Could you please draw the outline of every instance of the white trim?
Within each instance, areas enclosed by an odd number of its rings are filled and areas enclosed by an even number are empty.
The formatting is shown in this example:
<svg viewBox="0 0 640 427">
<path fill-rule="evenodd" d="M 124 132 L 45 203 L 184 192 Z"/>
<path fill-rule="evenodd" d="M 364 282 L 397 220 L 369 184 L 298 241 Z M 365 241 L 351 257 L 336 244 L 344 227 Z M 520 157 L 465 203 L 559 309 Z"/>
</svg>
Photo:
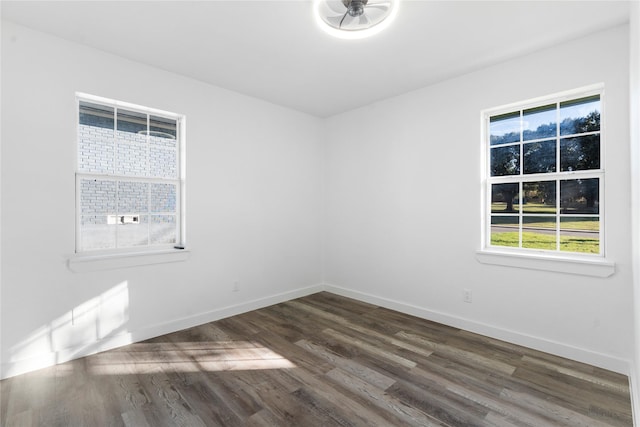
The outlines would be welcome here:
<svg viewBox="0 0 640 427">
<path fill-rule="evenodd" d="M 530 251 L 530 253 L 525 253 L 526 249 L 519 252 L 492 250 L 480 250 L 476 252 L 476 260 L 483 264 L 538 270 L 605 278 L 615 274 L 615 263 L 606 260 L 596 255 L 591 259 L 585 256 L 585 258 L 560 257 L 555 255 L 549 255 L 540 251 Z"/>
<path fill-rule="evenodd" d="M 629 380 L 630 398 L 631 404 L 633 425 L 636 427 L 640 427 L 640 390 L 637 388 L 640 386 L 636 380 L 638 378 L 638 374 L 637 369 L 634 363 L 630 364 Z"/>
<path fill-rule="evenodd" d="M 565 344 L 507 329 L 479 322 L 473 320 L 421 307 L 411 304 L 358 291 L 351 290 L 330 284 L 326 284 L 326 291 L 411 315 L 486 336 L 570 359 L 620 373 L 624 375 L 629 375 L 630 369 L 630 361 L 613 356 L 578 347 Z"/>
<path fill-rule="evenodd" d="M 634 339 L 634 361 L 630 379 L 631 401 L 635 427 L 640 427 L 640 293 L 640 148 L 640 2 L 635 1 L 630 4 L 630 29 L 629 33 L 630 43 L 629 57 L 630 61 L 629 85 L 630 103 L 629 111 L 630 129 L 631 215 L 631 258 L 633 294 Z"/>
<path fill-rule="evenodd" d="M 321 284 L 317 284 L 236 304 L 148 326 L 136 331 L 126 331 L 116 335 L 75 347 L 55 351 L 29 358 L 2 363 L 0 370 L 0 380 L 54 365 L 119 347 L 177 331 L 269 306 L 323 291 L 325 287 Z"/>
<path fill-rule="evenodd" d="M 138 249 L 137 251 L 131 250 L 124 252 L 94 254 L 96 253 L 86 252 L 79 254 L 75 254 L 67 256 L 67 266 L 73 273 L 81 273 L 106 270 L 126 268 L 174 262 L 186 261 L 190 256 L 190 251 L 185 249 L 172 249 L 158 250 Z"/>
<path fill-rule="evenodd" d="M 177 191 L 177 195 L 179 203 L 176 207 L 177 221 L 177 231 L 180 238 L 178 243 L 184 247 L 187 245 L 186 236 L 186 145 L 187 141 L 186 136 L 186 116 L 182 115 L 180 120 L 177 120 L 177 135 L 179 139 L 178 151 L 177 153 L 178 159 L 177 159 L 179 171 L 179 182 Z"/>
<path fill-rule="evenodd" d="M 605 88 L 604 83 L 598 83 L 578 88 L 569 90 L 534 98 L 521 102 L 515 102 L 492 108 L 485 109 L 482 111 L 483 117 L 487 118 L 491 116 L 509 113 L 514 110 L 524 110 L 544 105 L 550 102 L 562 102 L 574 99 L 574 98 L 599 94 L 603 93 Z"/>
<path fill-rule="evenodd" d="M 76 92 L 76 100 L 82 100 L 95 103 L 106 104 L 116 107 L 148 114 L 164 116 L 180 121 L 185 116 L 175 113 L 143 106 L 131 103 L 93 95 L 80 92 Z M 77 122 L 77 115 L 76 117 L 76 124 Z M 113 117 L 117 117 L 117 115 Z"/>
</svg>

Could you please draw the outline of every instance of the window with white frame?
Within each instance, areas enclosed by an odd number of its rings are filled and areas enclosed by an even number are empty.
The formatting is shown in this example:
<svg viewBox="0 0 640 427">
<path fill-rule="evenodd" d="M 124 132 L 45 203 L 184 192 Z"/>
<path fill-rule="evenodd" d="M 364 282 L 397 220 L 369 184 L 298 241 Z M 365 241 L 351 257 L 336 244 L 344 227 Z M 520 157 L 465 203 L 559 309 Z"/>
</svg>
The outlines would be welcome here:
<svg viewBox="0 0 640 427">
<path fill-rule="evenodd" d="M 559 255 L 581 254 L 604 255 L 603 208 L 604 168 L 602 154 L 602 87 L 585 91 L 575 92 L 520 105 L 488 111 L 484 113 L 486 158 L 485 215 L 484 247 L 524 253 L 535 251 Z"/>
<path fill-rule="evenodd" d="M 183 152 L 184 116 L 88 95 L 78 95 L 78 130 L 76 189 L 76 252 L 130 250 L 170 248 L 184 244 L 182 203 L 183 185 Z"/>
</svg>

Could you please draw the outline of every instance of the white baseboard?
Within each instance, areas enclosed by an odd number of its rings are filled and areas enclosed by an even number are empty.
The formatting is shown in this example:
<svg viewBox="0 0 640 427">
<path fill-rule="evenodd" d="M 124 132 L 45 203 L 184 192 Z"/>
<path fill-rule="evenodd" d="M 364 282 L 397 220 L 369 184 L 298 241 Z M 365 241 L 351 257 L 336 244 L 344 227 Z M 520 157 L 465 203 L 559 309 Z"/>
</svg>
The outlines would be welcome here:
<svg viewBox="0 0 640 427">
<path fill-rule="evenodd" d="M 549 353 L 626 375 L 630 375 L 630 361 L 612 356 L 529 335 L 519 332 L 436 311 L 403 302 L 381 297 L 366 293 L 345 288 L 330 284 L 325 284 L 325 290 L 332 293 L 387 308 L 418 317 L 512 343 L 533 349 Z"/>
<path fill-rule="evenodd" d="M 152 325 L 136 331 L 125 331 L 113 336 L 71 348 L 62 349 L 33 357 L 2 363 L 0 373 L 0 380 L 69 361 L 144 340 L 185 329 L 283 302 L 325 290 L 325 285 L 317 284 L 252 300 L 173 320 Z"/>
<path fill-rule="evenodd" d="M 638 381 L 636 381 L 638 373 L 635 363 L 631 363 L 630 365 L 629 384 L 631 396 L 631 403 L 632 415 L 633 423 L 634 427 L 640 427 L 640 391 Z"/>
</svg>

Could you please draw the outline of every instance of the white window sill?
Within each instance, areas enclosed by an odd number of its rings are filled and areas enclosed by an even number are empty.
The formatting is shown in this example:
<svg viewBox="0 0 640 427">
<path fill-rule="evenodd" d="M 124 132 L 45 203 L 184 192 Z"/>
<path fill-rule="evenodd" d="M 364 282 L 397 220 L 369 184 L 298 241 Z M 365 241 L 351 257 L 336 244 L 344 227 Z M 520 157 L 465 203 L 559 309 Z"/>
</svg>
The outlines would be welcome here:
<svg viewBox="0 0 640 427">
<path fill-rule="evenodd" d="M 103 270 L 117 269 L 174 262 L 186 261 L 190 255 L 190 251 L 183 249 L 167 249 L 163 250 L 138 252 L 128 252 L 113 254 L 75 254 L 68 257 L 67 264 L 68 268 L 75 273 L 80 273 Z"/>
<path fill-rule="evenodd" d="M 510 253 L 492 250 L 481 250 L 476 252 L 476 258 L 480 263 L 494 265 L 557 272 L 571 274 L 605 278 L 615 274 L 615 263 L 600 258 L 594 259 L 561 257 L 549 256 L 534 254 L 528 254 Z"/>
</svg>

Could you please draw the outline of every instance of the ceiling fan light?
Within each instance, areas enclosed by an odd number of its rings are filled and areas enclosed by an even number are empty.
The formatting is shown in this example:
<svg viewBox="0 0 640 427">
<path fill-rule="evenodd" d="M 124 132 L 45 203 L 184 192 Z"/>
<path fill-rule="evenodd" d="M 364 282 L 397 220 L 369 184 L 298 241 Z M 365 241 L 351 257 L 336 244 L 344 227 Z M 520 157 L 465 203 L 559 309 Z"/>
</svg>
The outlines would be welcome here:
<svg viewBox="0 0 640 427">
<path fill-rule="evenodd" d="M 328 33 L 336 37 L 348 39 L 357 39 L 367 37 L 377 33 L 388 27 L 397 14 L 399 0 L 314 0 L 314 15 L 319 26 Z"/>
</svg>

